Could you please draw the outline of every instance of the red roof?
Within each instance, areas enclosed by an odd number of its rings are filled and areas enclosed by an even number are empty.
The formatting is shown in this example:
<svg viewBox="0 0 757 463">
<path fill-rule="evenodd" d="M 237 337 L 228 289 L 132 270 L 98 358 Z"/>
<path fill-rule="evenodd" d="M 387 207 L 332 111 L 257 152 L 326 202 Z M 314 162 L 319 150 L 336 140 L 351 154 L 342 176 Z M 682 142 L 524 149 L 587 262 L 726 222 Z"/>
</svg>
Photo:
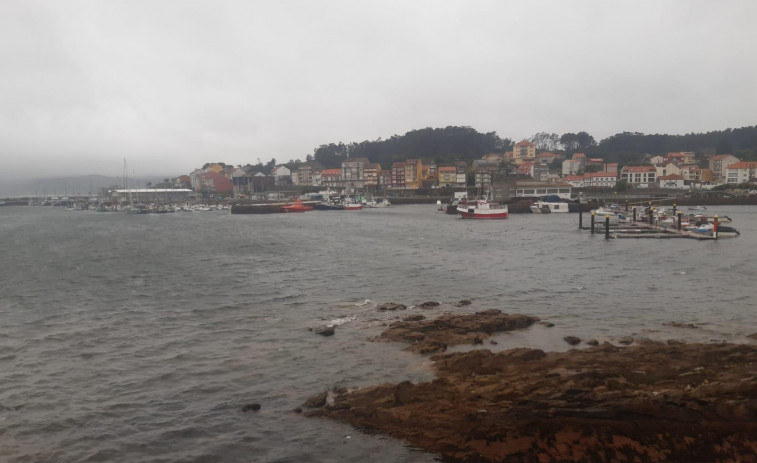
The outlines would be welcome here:
<svg viewBox="0 0 757 463">
<path fill-rule="evenodd" d="M 514 145 L 517 146 L 535 146 L 534 144 L 526 140 L 524 140 Z"/>
<path fill-rule="evenodd" d="M 593 178 L 594 177 L 610 177 L 617 178 L 617 174 L 614 172 L 592 172 L 588 173 L 585 173 L 584 176 L 587 177 Z"/>
<path fill-rule="evenodd" d="M 656 170 L 654 166 L 626 166 L 621 170 L 628 172 L 655 172 Z"/>
<path fill-rule="evenodd" d="M 438 170 L 440 172 L 456 172 L 458 168 L 454 167 L 439 167 Z"/>
<path fill-rule="evenodd" d="M 680 175 L 674 174 L 670 174 L 672 175 L 669 175 L 658 177 L 658 180 L 684 180 L 684 177 Z"/>
<path fill-rule="evenodd" d="M 572 157 L 574 158 L 572 159 L 579 158 L 584 158 L 587 156 L 583 153 L 574 153 Z"/>
<path fill-rule="evenodd" d="M 742 161 L 733 164 L 728 168 L 733 169 L 753 169 L 757 168 L 757 162 L 752 162 Z"/>
<path fill-rule="evenodd" d="M 579 181 L 583 180 L 583 177 L 581 176 L 577 176 L 573 175 L 575 176 L 567 176 L 562 179 L 565 181 Z"/>
<path fill-rule="evenodd" d="M 341 175 L 341 169 L 326 169 L 321 172 L 322 177 L 323 175 L 328 176 Z"/>
</svg>

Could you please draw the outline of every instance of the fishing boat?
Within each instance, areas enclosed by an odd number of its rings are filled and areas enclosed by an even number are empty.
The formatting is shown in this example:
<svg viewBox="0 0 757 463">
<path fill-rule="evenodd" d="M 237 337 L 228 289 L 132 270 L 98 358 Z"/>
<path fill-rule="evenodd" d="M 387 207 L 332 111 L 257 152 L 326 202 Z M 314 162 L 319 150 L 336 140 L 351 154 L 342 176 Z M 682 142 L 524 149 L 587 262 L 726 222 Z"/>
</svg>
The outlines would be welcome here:
<svg viewBox="0 0 757 463">
<path fill-rule="evenodd" d="M 487 200 L 480 200 L 474 205 L 470 204 L 466 210 L 460 210 L 461 218 L 466 219 L 507 219 L 509 214 L 507 205 L 492 204 Z"/>
<path fill-rule="evenodd" d="M 312 211 L 315 207 L 304 204 L 300 199 L 296 199 L 293 204 L 287 204 L 281 207 L 282 212 L 301 212 Z"/>
<path fill-rule="evenodd" d="M 347 210 L 359 210 L 363 209 L 363 205 L 359 203 L 350 202 L 345 204 L 344 205 L 344 209 Z"/>
<path fill-rule="evenodd" d="M 340 204 L 330 201 L 323 201 L 317 204 L 313 207 L 317 210 L 343 210 L 345 209 L 344 205 Z"/>
</svg>

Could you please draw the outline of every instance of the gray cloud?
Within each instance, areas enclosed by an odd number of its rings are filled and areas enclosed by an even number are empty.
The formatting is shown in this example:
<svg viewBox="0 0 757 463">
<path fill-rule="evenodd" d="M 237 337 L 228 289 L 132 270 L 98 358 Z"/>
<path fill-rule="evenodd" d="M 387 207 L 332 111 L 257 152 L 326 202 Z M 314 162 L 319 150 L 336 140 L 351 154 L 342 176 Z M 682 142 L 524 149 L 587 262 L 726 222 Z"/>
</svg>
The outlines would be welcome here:
<svg viewBox="0 0 757 463">
<path fill-rule="evenodd" d="M 78 173 L 119 174 L 124 156 L 138 172 L 178 175 L 211 160 L 235 163 L 302 158 L 321 143 L 374 139 L 428 126 L 465 125 L 519 139 L 540 131 L 588 131 L 598 139 L 626 130 L 654 133 L 684 133 L 755 124 L 757 68 L 752 49 L 757 40 L 757 29 L 751 24 L 757 5 L 750 1 L 699 2 L 679 1 L 575 1 L 571 2 L 431 1 L 398 2 L 308 1 L 255 2 L 241 1 L 15 1 L 0 2 L 0 156 L 3 167 L 0 176 Z"/>
</svg>

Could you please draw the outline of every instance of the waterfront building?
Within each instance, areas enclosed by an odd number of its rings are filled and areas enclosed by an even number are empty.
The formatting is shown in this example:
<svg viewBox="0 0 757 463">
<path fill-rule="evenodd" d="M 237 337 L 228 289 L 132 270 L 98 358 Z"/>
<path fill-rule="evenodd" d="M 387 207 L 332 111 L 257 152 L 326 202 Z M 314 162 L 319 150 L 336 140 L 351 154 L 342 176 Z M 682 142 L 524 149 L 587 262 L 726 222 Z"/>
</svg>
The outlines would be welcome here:
<svg viewBox="0 0 757 463">
<path fill-rule="evenodd" d="M 658 177 L 666 176 L 671 175 L 682 175 L 681 167 L 680 167 L 673 163 L 669 162 L 670 163 L 661 163 L 655 165 L 656 175 Z"/>
<path fill-rule="evenodd" d="M 380 164 L 376 163 L 369 163 L 364 166 L 364 186 L 367 188 L 374 188 L 379 186 L 379 173 L 381 172 L 381 168 Z"/>
<path fill-rule="evenodd" d="M 738 162 L 740 162 L 740 159 L 730 154 L 723 154 L 719 155 L 714 155 L 709 158 L 709 167 L 713 172 L 714 180 L 721 180 L 726 178 L 727 170 L 729 167 Z"/>
<path fill-rule="evenodd" d="M 423 168 L 422 161 L 419 159 L 407 159 L 405 162 L 405 188 L 410 189 L 416 189 L 421 187 Z"/>
<path fill-rule="evenodd" d="M 345 188 L 357 188 L 361 189 L 365 187 L 365 166 L 371 163 L 365 158 L 360 157 L 358 158 L 348 158 L 342 162 L 342 177 L 341 179 Z"/>
<path fill-rule="evenodd" d="M 647 187 L 651 184 L 652 185 L 656 184 L 656 166 L 624 166 L 621 171 L 620 175 L 620 179 L 626 181 L 629 186 L 638 187 Z"/>
<path fill-rule="evenodd" d="M 733 164 L 727 168 L 727 175 L 726 182 L 729 184 L 739 184 L 753 181 L 757 176 L 757 162 L 746 162 L 742 161 Z"/>
<path fill-rule="evenodd" d="M 438 183 L 439 187 L 457 186 L 457 168 L 452 166 L 444 166 L 437 169 L 438 173 Z"/>
<path fill-rule="evenodd" d="M 486 171 L 476 171 L 474 175 L 474 183 L 477 188 L 483 188 L 492 184 L 492 177 L 490 172 Z"/>
<path fill-rule="evenodd" d="M 392 179 L 393 171 L 390 169 L 386 170 L 379 170 L 377 176 L 378 174 L 378 186 L 385 189 L 392 187 Z"/>
<path fill-rule="evenodd" d="M 272 174 L 275 180 L 275 183 L 277 186 L 290 184 L 292 183 L 291 178 L 292 173 L 290 169 L 283 165 L 281 165 L 274 168 Z"/>
<path fill-rule="evenodd" d="M 392 165 L 392 173 L 391 186 L 392 188 L 403 189 L 405 188 L 405 181 L 406 177 L 405 172 L 405 162 L 394 162 Z"/>
<path fill-rule="evenodd" d="M 676 174 L 671 174 L 658 177 L 658 184 L 660 188 L 679 189 L 685 189 L 687 188 L 685 180 L 683 176 Z"/>
<path fill-rule="evenodd" d="M 517 182 L 509 195 L 521 198 L 537 198 L 549 195 L 556 195 L 562 199 L 571 200 L 572 186 L 566 183 L 554 184 L 555 183 L 532 182 Z"/>
<path fill-rule="evenodd" d="M 339 188 L 343 186 L 342 179 L 341 180 L 342 173 L 342 169 L 326 169 L 321 172 L 321 186 L 332 188 Z"/>
</svg>

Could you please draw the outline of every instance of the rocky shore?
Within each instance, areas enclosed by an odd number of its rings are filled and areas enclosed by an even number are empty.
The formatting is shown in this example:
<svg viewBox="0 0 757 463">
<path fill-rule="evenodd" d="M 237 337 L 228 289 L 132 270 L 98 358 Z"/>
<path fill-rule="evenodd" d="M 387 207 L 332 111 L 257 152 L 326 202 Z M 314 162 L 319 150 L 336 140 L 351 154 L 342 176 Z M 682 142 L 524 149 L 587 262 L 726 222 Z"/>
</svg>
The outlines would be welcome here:
<svg viewBox="0 0 757 463">
<path fill-rule="evenodd" d="M 308 416 L 332 418 L 408 441 L 412 445 L 440 455 L 446 462 L 634 462 L 757 462 L 757 347 L 753 344 L 693 344 L 636 340 L 632 346 L 620 347 L 604 343 L 594 347 L 549 353 L 536 349 L 518 348 L 495 353 L 486 349 L 432 356 L 437 377 L 433 382 L 388 384 L 356 390 L 339 389 L 318 395 L 304 404 Z M 410 343 L 411 351 L 422 353 L 435 346 L 477 342 L 494 332 L 528 327 L 538 320 L 532 317 L 489 311 L 468 315 L 443 315 L 434 320 L 403 321 L 391 325 L 379 338 Z"/>
</svg>

